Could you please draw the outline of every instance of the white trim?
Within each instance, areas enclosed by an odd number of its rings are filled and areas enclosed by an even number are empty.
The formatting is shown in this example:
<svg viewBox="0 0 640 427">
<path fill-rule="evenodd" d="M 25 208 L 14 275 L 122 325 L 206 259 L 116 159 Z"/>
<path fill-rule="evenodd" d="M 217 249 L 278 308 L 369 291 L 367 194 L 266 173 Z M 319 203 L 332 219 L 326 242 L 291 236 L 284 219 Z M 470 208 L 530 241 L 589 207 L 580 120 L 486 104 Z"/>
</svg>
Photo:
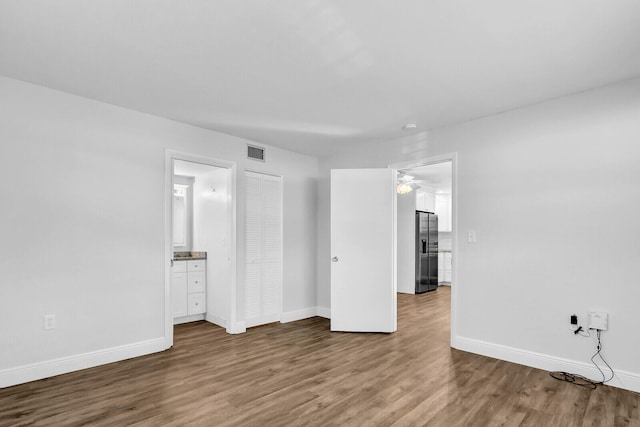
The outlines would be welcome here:
<svg viewBox="0 0 640 427">
<path fill-rule="evenodd" d="M 178 317 L 174 318 L 173 324 L 175 325 L 192 322 L 198 321 L 205 320 L 205 315 L 203 314 L 194 314 L 196 315 L 191 315 Z"/>
<path fill-rule="evenodd" d="M 246 331 L 246 325 L 244 321 L 240 321 L 235 323 L 227 325 L 227 333 L 232 334 L 238 334 L 245 333 Z"/>
<path fill-rule="evenodd" d="M 227 327 L 227 321 L 217 316 L 207 313 L 205 319 L 208 322 L 216 325 L 226 329 Z"/>
<path fill-rule="evenodd" d="M 230 185 L 230 193 L 232 197 L 229 216 L 230 214 L 231 240 L 230 256 L 231 264 L 231 281 L 229 315 L 227 322 L 227 333 L 232 334 L 237 332 L 232 332 L 230 326 L 237 322 L 237 260 L 238 256 L 237 251 L 237 190 L 238 186 L 237 181 L 237 166 L 234 161 L 230 169 L 231 180 Z M 242 327 L 243 331 L 246 331 L 246 328 Z"/>
<path fill-rule="evenodd" d="M 317 315 L 317 307 L 310 307 L 306 308 L 292 311 L 284 312 L 281 314 L 280 323 L 286 323 L 304 319 L 314 317 Z"/>
<path fill-rule="evenodd" d="M 165 346 L 168 348 L 173 346 L 173 314 L 171 304 L 171 279 L 172 275 L 171 270 L 173 256 L 172 219 L 173 178 L 173 161 L 168 150 L 165 154 L 165 239 L 164 243 L 165 247 L 165 260 L 164 285 L 165 289 L 164 306 L 164 334 Z"/>
<path fill-rule="evenodd" d="M 461 350 L 540 369 L 548 371 L 563 371 L 578 374 L 596 380 L 601 380 L 601 373 L 591 364 L 557 357 L 545 354 L 528 351 L 497 344 L 458 336 L 456 338 L 457 348 Z M 626 371 L 622 371 L 614 368 L 615 376 L 607 385 L 616 387 L 636 392 L 640 392 L 640 374 Z"/>
<path fill-rule="evenodd" d="M 257 318 L 247 319 L 245 321 L 246 328 L 254 327 L 255 326 L 259 326 L 267 324 L 281 321 L 281 314 L 277 313 L 271 315 L 263 316 Z"/>
<path fill-rule="evenodd" d="M 397 316 L 397 294 L 398 290 L 397 285 L 397 233 L 398 229 L 397 224 L 397 181 L 396 183 L 397 170 L 393 170 L 392 172 L 390 192 L 392 197 L 391 209 L 392 219 L 392 268 L 392 287 L 391 291 L 392 309 L 389 320 L 392 327 L 389 332 L 396 332 L 398 328 Z"/>
<path fill-rule="evenodd" d="M 317 308 L 316 306 L 316 315 L 327 319 L 331 319 L 331 309 L 327 307 L 322 307 L 318 306 Z"/>
<path fill-rule="evenodd" d="M 173 345 L 173 320 L 171 308 L 171 289 L 170 285 L 171 273 L 170 268 L 173 250 L 171 233 L 172 215 L 171 205 L 173 186 L 173 160 L 181 160 L 204 164 L 229 170 L 231 203 L 228 209 L 228 221 L 230 240 L 229 256 L 231 261 L 231 272 L 229 310 L 228 325 L 234 325 L 237 321 L 237 162 L 224 160 L 168 149 L 165 153 L 165 341 L 169 347 Z M 234 331 L 244 329 L 232 327 L 227 329 L 228 334 L 239 333 Z"/>
<path fill-rule="evenodd" d="M 2 388 L 37 380 L 84 369 L 141 356 L 162 351 L 167 349 L 165 337 L 156 339 L 99 350 L 21 366 L 0 370 L 0 388 Z"/>
<path fill-rule="evenodd" d="M 306 308 L 282 313 L 280 323 L 286 323 L 304 319 L 314 317 L 322 317 L 330 320 L 330 308 L 317 306 L 318 307 L 308 307 Z"/>
<path fill-rule="evenodd" d="M 459 279 L 458 274 L 457 261 L 458 257 L 453 255 L 458 254 L 458 189 L 457 185 L 458 177 L 458 154 L 455 152 L 410 161 L 390 164 L 386 167 L 397 170 L 413 168 L 450 161 L 452 165 L 451 171 L 452 185 L 452 214 L 452 246 L 451 250 L 452 254 L 452 275 L 451 298 L 450 333 L 450 345 L 454 348 L 458 348 L 457 326 L 459 290 L 462 284 Z"/>
</svg>

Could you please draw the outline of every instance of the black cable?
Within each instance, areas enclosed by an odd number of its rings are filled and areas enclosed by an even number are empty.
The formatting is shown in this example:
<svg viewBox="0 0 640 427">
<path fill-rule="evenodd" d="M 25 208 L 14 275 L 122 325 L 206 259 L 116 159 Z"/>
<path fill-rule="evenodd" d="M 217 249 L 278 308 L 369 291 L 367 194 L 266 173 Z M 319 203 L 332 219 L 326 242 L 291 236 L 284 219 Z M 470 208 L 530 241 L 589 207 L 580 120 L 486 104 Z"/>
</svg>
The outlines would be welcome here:
<svg viewBox="0 0 640 427">
<path fill-rule="evenodd" d="M 570 373 L 561 371 L 554 371 L 550 372 L 550 376 L 558 380 L 569 382 L 579 386 L 595 389 L 598 383 L 594 382 L 594 381 L 580 375 Z"/>
<path fill-rule="evenodd" d="M 604 358 L 601 353 L 602 348 L 601 339 L 600 334 L 601 336 L 601 330 L 597 329 L 597 341 L 598 339 L 597 349 L 596 353 L 591 357 L 591 360 L 601 374 L 602 376 L 602 381 L 597 384 L 604 384 L 612 380 L 614 376 L 614 371 L 608 363 Z M 594 359 L 597 357 L 599 357 L 611 372 L 611 376 L 607 380 L 604 373 L 597 364 Z"/>
<path fill-rule="evenodd" d="M 602 381 L 595 381 L 580 375 L 559 371 L 550 372 L 550 376 L 558 380 L 569 382 L 579 386 L 595 389 L 600 384 L 604 384 L 612 380 L 614 376 L 614 371 L 605 359 L 601 353 L 603 347 L 601 341 L 601 332 L 598 328 L 596 336 L 598 341 L 596 352 L 591 358 L 591 360 L 594 365 L 602 375 Z M 611 372 L 611 376 L 607 379 L 604 373 L 594 360 L 598 356 Z"/>
</svg>

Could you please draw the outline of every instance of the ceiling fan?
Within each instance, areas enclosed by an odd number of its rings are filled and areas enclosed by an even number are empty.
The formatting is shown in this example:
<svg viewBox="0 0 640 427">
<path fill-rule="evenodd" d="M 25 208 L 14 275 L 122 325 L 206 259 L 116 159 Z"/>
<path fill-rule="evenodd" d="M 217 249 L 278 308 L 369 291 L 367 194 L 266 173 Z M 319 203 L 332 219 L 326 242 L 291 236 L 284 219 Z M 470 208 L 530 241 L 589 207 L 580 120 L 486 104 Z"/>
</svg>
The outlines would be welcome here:
<svg viewBox="0 0 640 427">
<path fill-rule="evenodd" d="M 398 184 L 396 190 L 398 194 L 406 194 L 421 187 L 422 180 L 418 180 L 413 176 L 408 174 L 404 171 L 400 170 L 398 173 Z"/>
</svg>

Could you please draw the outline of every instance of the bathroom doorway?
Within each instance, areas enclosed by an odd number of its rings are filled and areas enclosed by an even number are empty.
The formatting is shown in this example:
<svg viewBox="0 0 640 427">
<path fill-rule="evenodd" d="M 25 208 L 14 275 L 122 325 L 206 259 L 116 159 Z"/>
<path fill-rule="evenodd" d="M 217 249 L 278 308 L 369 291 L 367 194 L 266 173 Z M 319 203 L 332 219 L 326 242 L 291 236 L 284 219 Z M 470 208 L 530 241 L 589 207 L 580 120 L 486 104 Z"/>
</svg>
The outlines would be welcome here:
<svg viewBox="0 0 640 427">
<path fill-rule="evenodd" d="M 236 282 L 235 187 L 235 163 L 181 153 L 167 152 L 167 190 L 165 243 L 167 263 L 165 286 L 165 338 L 173 345 L 173 325 L 204 320 L 224 328 L 232 333 L 236 315 Z"/>
</svg>

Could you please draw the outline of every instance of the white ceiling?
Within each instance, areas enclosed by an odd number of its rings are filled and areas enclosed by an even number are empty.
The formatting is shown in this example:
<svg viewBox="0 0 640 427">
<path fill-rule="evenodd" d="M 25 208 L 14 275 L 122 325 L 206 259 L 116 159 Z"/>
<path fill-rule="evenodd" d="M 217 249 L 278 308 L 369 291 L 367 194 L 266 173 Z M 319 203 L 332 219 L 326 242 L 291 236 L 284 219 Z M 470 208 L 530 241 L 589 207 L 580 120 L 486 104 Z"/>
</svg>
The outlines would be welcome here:
<svg viewBox="0 0 640 427">
<path fill-rule="evenodd" d="M 187 1 L 151 0 L 0 0 L 0 74 L 94 99 L 309 154 L 328 155 L 351 143 L 393 139 L 403 135 L 401 128 L 407 121 L 419 124 L 414 132 L 464 121 L 640 75 L 640 0 L 461 0 L 457 1 L 415 0 L 382 1 L 360 0 L 191 0 Z"/>
</svg>

